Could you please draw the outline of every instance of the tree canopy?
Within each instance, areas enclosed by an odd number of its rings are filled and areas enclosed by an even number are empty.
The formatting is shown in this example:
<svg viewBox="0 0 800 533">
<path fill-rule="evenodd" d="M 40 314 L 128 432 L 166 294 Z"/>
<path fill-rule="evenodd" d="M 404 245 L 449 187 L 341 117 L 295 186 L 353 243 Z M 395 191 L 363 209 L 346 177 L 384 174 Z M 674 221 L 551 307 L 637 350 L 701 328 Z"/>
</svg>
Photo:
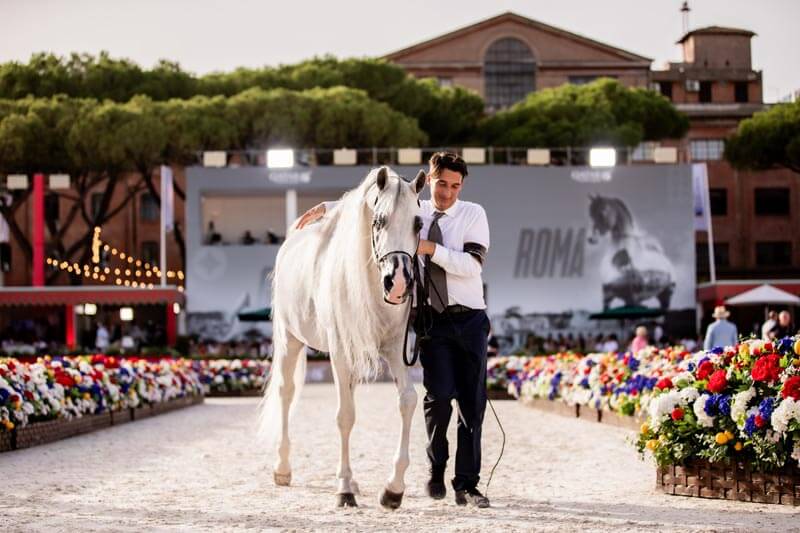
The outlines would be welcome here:
<svg viewBox="0 0 800 533">
<path fill-rule="evenodd" d="M 532 93 L 523 101 L 486 119 L 481 125 L 478 137 L 484 144 L 499 146 L 559 147 L 588 146 L 603 143 L 619 146 L 635 146 L 643 141 L 682 137 L 688 129 L 688 119 L 683 115 L 663 96 L 647 89 L 626 87 L 614 79 L 604 78 L 585 85 L 565 85 Z"/>
<path fill-rule="evenodd" d="M 233 96 L 254 88 L 266 90 L 281 89 L 300 91 L 341 86 L 364 91 L 369 99 L 386 104 L 394 110 L 415 119 L 434 145 L 444 145 L 465 141 L 473 132 L 483 114 L 483 101 L 477 94 L 460 87 L 441 88 L 433 79 L 417 79 L 409 75 L 400 67 L 380 59 L 339 59 L 329 56 L 307 60 L 296 64 L 261 68 L 240 68 L 230 72 L 196 76 L 182 70 L 176 63 L 161 61 L 152 69 L 144 69 L 129 60 L 112 58 L 105 52 L 96 57 L 85 54 L 73 54 L 68 57 L 61 57 L 50 54 L 35 54 L 27 64 L 13 62 L 0 64 L 0 98 L 17 99 L 30 96 L 43 98 L 62 94 L 73 97 L 126 102 L 138 95 L 147 96 L 154 100 L 187 99 L 197 96 Z"/>
<path fill-rule="evenodd" d="M 726 142 L 725 157 L 736 169 L 761 170 L 779 167 L 787 168 L 800 173 L 800 100 L 793 103 L 778 104 L 765 111 L 757 113 L 740 123 L 737 130 Z"/>
</svg>

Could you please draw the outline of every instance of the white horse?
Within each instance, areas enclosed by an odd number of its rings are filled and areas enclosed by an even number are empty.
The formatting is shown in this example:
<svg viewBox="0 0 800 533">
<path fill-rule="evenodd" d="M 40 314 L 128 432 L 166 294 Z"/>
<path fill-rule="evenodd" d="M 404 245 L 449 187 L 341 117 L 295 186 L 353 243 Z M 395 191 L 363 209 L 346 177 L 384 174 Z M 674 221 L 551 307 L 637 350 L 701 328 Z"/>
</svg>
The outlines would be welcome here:
<svg viewBox="0 0 800 533">
<path fill-rule="evenodd" d="M 272 375 L 262 402 L 261 431 L 278 440 L 278 458 L 273 469 L 276 485 L 289 485 L 291 481 L 289 426 L 289 413 L 296 391 L 305 380 L 305 344 L 330 354 L 338 396 L 337 424 L 340 432 L 340 458 L 337 473 L 337 506 L 356 506 L 357 485 L 352 478 L 349 449 L 349 438 L 355 420 L 354 389 L 357 383 L 374 377 L 380 368 L 380 356 L 388 363 L 398 390 L 402 429 L 391 475 L 380 498 L 382 506 L 392 509 L 400 507 L 405 487 L 404 476 L 409 463 L 409 439 L 411 419 L 417 402 L 416 392 L 409 378 L 402 354 L 408 309 L 407 305 L 413 286 L 413 263 L 421 227 L 418 196 L 425 184 L 425 173 L 421 171 L 410 184 L 385 166 L 370 172 L 358 187 L 346 193 L 336 207 L 321 222 L 290 233 L 278 253 L 274 272 L 272 298 L 274 350 Z"/>
</svg>

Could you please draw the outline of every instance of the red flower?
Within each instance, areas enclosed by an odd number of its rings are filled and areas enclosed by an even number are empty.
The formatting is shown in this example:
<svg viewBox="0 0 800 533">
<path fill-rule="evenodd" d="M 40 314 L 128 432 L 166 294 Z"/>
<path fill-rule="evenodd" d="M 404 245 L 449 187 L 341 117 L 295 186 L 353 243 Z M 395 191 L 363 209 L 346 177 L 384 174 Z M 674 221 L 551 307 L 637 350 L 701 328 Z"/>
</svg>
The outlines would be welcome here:
<svg viewBox="0 0 800 533">
<path fill-rule="evenodd" d="M 702 380 L 706 379 L 714 370 L 713 364 L 707 360 L 701 363 L 698 368 L 697 373 L 697 379 Z"/>
<path fill-rule="evenodd" d="M 754 380 L 757 381 L 771 382 L 778 379 L 781 371 L 780 364 L 779 366 L 780 357 L 776 354 L 771 354 L 760 358 L 756 361 L 752 369 L 751 374 Z"/>
<path fill-rule="evenodd" d="M 707 385 L 707 390 L 714 393 L 720 393 L 724 391 L 728 384 L 727 382 L 726 373 L 724 370 L 718 370 L 712 374 Z"/>
<path fill-rule="evenodd" d="M 774 348 L 772 343 L 770 342 L 768 342 L 764 344 L 764 351 L 769 353 L 773 352 Z"/>
<path fill-rule="evenodd" d="M 791 397 L 795 400 L 800 400 L 800 376 L 792 376 L 786 380 L 783 386 L 782 393 L 783 398 Z"/>
<path fill-rule="evenodd" d="M 681 407 L 677 407 L 671 412 L 671 416 L 672 420 L 677 421 L 683 419 L 684 415 L 684 411 Z"/>
<path fill-rule="evenodd" d="M 34 396 L 32 392 L 27 390 L 23 392 L 23 394 L 28 401 L 32 401 L 34 400 Z"/>
<path fill-rule="evenodd" d="M 665 377 L 660 380 L 656 383 L 656 387 L 662 390 L 668 389 L 673 387 L 673 383 L 669 377 Z"/>
<path fill-rule="evenodd" d="M 755 425 L 759 428 L 761 428 L 765 425 L 765 421 L 762 416 L 759 414 L 755 416 L 754 421 Z"/>
</svg>

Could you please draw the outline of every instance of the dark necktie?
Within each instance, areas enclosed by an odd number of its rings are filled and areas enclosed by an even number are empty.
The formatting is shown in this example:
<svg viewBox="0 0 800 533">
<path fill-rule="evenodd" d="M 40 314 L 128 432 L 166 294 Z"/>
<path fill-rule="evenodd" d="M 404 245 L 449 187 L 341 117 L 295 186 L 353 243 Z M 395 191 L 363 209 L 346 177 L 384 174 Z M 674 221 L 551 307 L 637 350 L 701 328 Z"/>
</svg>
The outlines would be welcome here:
<svg viewBox="0 0 800 533">
<path fill-rule="evenodd" d="M 426 256 L 425 261 L 425 266 L 429 274 L 430 283 L 434 286 L 427 291 L 431 301 L 432 308 L 440 313 L 448 306 L 448 297 L 446 275 L 445 271 L 431 260 L 431 256 Z M 439 225 L 439 219 L 446 213 L 440 212 L 435 212 L 434 217 L 429 230 L 428 240 L 443 246 L 442 234 Z"/>
</svg>

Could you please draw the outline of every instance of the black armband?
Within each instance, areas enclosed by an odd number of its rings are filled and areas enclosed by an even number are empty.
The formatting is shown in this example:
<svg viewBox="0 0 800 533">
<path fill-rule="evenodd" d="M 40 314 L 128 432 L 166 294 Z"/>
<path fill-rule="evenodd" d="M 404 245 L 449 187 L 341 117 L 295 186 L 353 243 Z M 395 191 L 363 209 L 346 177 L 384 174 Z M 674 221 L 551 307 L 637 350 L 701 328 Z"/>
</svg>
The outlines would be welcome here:
<svg viewBox="0 0 800 533">
<path fill-rule="evenodd" d="M 468 253 L 474 257 L 479 263 L 483 264 L 486 255 L 487 249 L 483 246 L 477 243 L 472 242 L 464 243 L 464 252 Z"/>
</svg>

